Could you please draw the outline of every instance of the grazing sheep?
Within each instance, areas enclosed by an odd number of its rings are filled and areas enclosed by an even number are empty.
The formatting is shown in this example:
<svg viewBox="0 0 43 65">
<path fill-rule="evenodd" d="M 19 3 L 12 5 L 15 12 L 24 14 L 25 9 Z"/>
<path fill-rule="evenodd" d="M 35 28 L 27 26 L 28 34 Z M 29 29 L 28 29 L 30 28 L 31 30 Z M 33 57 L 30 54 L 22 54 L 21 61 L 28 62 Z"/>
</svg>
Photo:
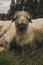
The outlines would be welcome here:
<svg viewBox="0 0 43 65">
<path fill-rule="evenodd" d="M 11 21 L 0 21 L 0 38 L 5 34 L 11 25 Z"/>
<path fill-rule="evenodd" d="M 0 46 L 3 46 L 4 48 L 8 47 L 10 43 L 14 40 L 16 41 L 16 43 L 22 47 L 26 46 L 27 45 L 31 45 L 29 46 L 33 49 L 32 50 L 36 49 L 37 42 L 40 43 L 42 43 L 43 41 L 43 21 L 42 23 L 43 19 L 39 19 L 33 20 L 31 22 L 31 18 L 30 14 L 26 13 L 28 12 L 22 11 L 18 11 L 15 15 L 12 21 L 13 22 L 11 26 L 4 36 L 2 38 L 1 36 L 0 42 Z"/>
</svg>

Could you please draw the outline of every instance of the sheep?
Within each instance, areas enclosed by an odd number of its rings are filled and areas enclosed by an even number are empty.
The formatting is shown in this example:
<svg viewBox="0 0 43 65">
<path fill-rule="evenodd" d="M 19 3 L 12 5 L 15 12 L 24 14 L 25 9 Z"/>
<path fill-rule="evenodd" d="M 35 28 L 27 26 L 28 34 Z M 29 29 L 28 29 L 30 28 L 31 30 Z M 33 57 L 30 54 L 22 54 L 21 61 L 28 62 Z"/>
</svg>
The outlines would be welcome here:
<svg viewBox="0 0 43 65">
<path fill-rule="evenodd" d="M 8 49 L 9 43 L 13 41 L 13 37 L 15 37 L 15 30 L 14 21 L 11 26 L 8 31 L 7 31 L 5 35 L 3 35 L 0 39 L 0 52 L 4 51 L 7 47 Z M 1 49 L 2 46 L 3 49 Z M 6 41 L 5 39 L 6 36 Z"/>
<path fill-rule="evenodd" d="M 30 47 L 32 48 L 32 50 L 36 49 L 36 47 L 38 43 L 37 42 L 40 42 L 40 43 L 43 42 L 43 22 L 42 21 L 43 21 L 43 19 L 36 19 L 36 20 L 31 20 L 31 17 L 30 14 L 28 14 L 27 12 L 24 11 L 18 11 L 15 15 L 12 21 L 12 24 L 8 31 L 6 33 L 3 37 L 0 38 L 0 46 L 3 45 L 4 48 L 6 48 L 9 47 L 9 45 L 13 40 L 16 41 L 17 44 L 20 45 L 23 48 L 25 45 L 30 45 Z M 41 38 L 39 39 L 39 38 Z M 36 42 L 36 41 L 38 41 Z M 3 50 L 2 50 L 3 51 Z"/>
<path fill-rule="evenodd" d="M 0 29 L 3 27 L 3 23 L 5 22 L 1 21 L 0 22 Z"/>
<path fill-rule="evenodd" d="M 11 21 L 0 21 L 0 38 L 5 34 L 11 25 Z"/>
</svg>

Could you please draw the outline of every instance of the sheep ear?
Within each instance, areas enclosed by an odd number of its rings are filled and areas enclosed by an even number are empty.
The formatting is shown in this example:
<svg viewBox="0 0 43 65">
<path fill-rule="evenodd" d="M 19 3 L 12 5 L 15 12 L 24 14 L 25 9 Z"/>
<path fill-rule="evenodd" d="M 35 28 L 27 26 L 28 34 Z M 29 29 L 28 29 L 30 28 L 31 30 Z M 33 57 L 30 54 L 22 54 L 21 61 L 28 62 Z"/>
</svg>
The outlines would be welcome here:
<svg viewBox="0 0 43 65">
<path fill-rule="evenodd" d="M 32 20 L 32 16 L 30 14 L 28 17 L 29 22 L 32 23 L 31 18 Z"/>
<path fill-rule="evenodd" d="M 32 20 L 31 16 L 28 16 L 28 19 L 30 23 L 32 23 L 31 18 Z"/>
<path fill-rule="evenodd" d="M 12 21 L 13 22 L 16 20 L 13 18 Z"/>
<path fill-rule="evenodd" d="M 12 22 L 13 22 L 17 19 L 17 15 L 16 14 L 17 12 L 15 12 L 12 17 Z"/>
<path fill-rule="evenodd" d="M 15 15 L 12 20 L 13 23 L 17 18 L 16 15 Z"/>
<path fill-rule="evenodd" d="M 28 19 L 30 23 L 32 23 L 31 19 Z"/>
<path fill-rule="evenodd" d="M 30 13 L 28 12 L 27 11 L 28 17 L 28 19 L 30 23 L 32 23 L 31 18 L 32 20 L 32 17 Z"/>
</svg>

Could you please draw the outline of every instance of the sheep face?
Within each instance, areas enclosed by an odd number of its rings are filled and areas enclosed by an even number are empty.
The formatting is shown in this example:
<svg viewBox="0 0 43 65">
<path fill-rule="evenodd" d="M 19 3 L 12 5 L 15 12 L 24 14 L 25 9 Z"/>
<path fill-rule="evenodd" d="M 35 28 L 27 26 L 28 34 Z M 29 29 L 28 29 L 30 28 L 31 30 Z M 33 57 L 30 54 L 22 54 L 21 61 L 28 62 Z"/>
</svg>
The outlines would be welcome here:
<svg viewBox="0 0 43 65">
<path fill-rule="evenodd" d="M 15 21 L 15 25 L 18 31 L 19 29 L 20 32 L 24 32 L 27 28 L 29 24 L 30 21 L 31 23 L 31 19 L 30 15 L 27 14 L 29 13 L 22 11 L 20 11 L 16 13 L 14 17 L 13 21 Z"/>
</svg>

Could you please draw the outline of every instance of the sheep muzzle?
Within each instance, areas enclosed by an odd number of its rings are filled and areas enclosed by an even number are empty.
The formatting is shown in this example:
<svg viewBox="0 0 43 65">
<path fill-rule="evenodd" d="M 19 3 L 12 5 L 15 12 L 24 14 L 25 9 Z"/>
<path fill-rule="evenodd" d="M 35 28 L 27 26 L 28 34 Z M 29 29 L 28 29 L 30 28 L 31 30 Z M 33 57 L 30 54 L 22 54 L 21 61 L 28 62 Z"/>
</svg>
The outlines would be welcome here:
<svg viewBox="0 0 43 65">
<path fill-rule="evenodd" d="M 19 31 L 24 32 L 22 31 L 26 30 L 26 24 L 22 23 L 18 24 Z"/>
</svg>

